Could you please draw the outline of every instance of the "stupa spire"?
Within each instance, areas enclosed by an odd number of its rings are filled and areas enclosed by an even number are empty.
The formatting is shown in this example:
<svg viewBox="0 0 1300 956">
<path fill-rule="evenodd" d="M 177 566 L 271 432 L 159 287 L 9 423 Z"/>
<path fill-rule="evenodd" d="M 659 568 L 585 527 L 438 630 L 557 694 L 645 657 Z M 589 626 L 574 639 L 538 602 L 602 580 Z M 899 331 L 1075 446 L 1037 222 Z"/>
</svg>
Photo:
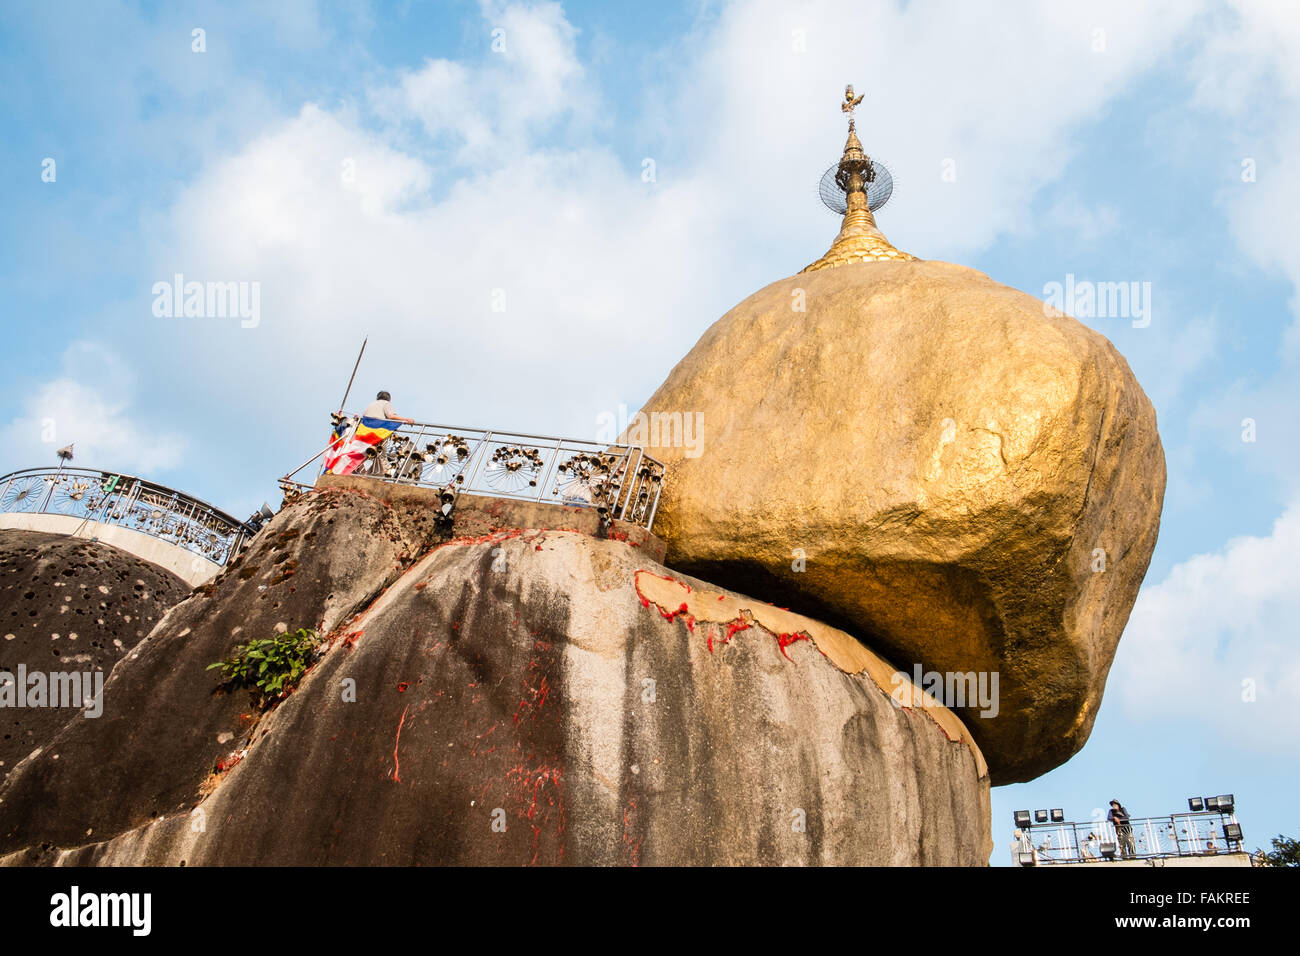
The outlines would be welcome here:
<svg viewBox="0 0 1300 956">
<path fill-rule="evenodd" d="M 871 189 L 884 169 L 867 155 L 856 133 L 854 111 L 866 94 L 855 95 L 853 87 L 848 85 L 840 109 L 848 115 L 848 135 L 841 160 L 834 169 L 833 184 L 843 194 L 844 214 L 841 229 L 828 252 L 820 259 L 801 271 L 806 272 L 857 262 L 911 260 L 916 258 L 892 246 L 877 226 L 872 212 Z"/>
</svg>

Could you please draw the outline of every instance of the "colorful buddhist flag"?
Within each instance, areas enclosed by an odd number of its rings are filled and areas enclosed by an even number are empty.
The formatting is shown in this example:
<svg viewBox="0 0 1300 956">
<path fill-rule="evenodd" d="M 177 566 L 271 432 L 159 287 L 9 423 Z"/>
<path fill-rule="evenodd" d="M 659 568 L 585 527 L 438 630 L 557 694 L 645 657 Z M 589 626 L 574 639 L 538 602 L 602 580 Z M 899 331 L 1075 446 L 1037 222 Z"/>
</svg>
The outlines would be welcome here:
<svg viewBox="0 0 1300 956">
<path fill-rule="evenodd" d="M 348 435 L 345 424 L 336 428 L 325 456 L 325 471 L 331 474 L 346 475 L 351 473 L 365 461 L 368 450 L 379 445 L 402 426 L 400 422 L 382 419 L 362 417 Z"/>
</svg>

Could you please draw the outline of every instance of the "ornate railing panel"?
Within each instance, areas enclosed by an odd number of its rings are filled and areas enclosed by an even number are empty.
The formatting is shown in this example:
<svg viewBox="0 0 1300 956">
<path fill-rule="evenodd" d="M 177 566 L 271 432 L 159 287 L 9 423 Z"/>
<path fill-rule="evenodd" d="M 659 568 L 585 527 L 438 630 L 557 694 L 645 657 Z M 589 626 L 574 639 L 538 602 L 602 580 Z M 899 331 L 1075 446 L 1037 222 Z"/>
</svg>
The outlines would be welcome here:
<svg viewBox="0 0 1300 956">
<path fill-rule="evenodd" d="M 597 442 L 422 423 L 408 425 L 368 453 L 367 461 L 352 474 L 458 493 L 561 503 L 567 505 L 596 508 L 605 519 L 622 519 L 650 529 L 653 523 L 665 471 L 664 464 L 646 455 L 640 446 L 613 446 Z M 280 480 L 280 486 L 288 500 L 313 487 L 300 479 L 316 464 L 316 477 L 322 472 L 326 448 Z"/>
<path fill-rule="evenodd" d="M 66 467 L 61 469 L 35 468 L 22 470 L 0 477 L 0 512 L 55 514 L 124 527 L 168 542 L 222 566 L 237 552 L 241 538 L 250 530 L 241 522 L 202 501 L 168 487 L 130 475 L 79 468 Z"/>
</svg>

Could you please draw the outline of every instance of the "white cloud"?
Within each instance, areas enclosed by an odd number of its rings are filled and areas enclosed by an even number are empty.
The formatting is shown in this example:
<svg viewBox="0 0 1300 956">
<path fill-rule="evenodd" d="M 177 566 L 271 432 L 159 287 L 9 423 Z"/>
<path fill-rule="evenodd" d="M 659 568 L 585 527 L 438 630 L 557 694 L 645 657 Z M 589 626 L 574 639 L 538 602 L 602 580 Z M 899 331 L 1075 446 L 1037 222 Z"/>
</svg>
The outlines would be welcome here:
<svg viewBox="0 0 1300 956">
<path fill-rule="evenodd" d="M 1069 233 L 1077 242 L 1087 244 L 1112 236 L 1120 227 L 1120 210 L 1111 204 L 1087 201 L 1076 193 L 1072 192 L 1056 201 L 1046 213 L 1042 225 L 1046 231 L 1058 230 Z"/>
<path fill-rule="evenodd" d="M 518 150 L 527 150 L 531 138 L 567 117 L 590 123 L 599 100 L 576 53 L 577 31 L 566 19 L 558 2 L 532 5 L 481 3 L 491 53 L 473 66 L 444 59 L 428 59 L 418 71 L 403 70 L 394 83 L 369 89 L 369 100 L 378 116 L 396 127 L 415 120 L 431 140 L 451 143 L 456 164 L 494 168 Z"/>
<path fill-rule="evenodd" d="M 1198 81 L 1193 104 L 1235 119 L 1228 148 L 1237 150 L 1237 160 L 1230 169 L 1231 179 L 1218 193 L 1218 202 L 1227 213 L 1234 242 L 1262 268 L 1285 276 L 1293 286 L 1292 310 L 1295 315 L 1284 340 L 1290 360 L 1300 359 L 1300 299 L 1293 290 L 1300 290 L 1300 224 L 1295 217 L 1278 213 L 1300 207 L 1300 180 L 1293 173 L 1293 159 L 1300 151 L 1300 12 L 1290 0 L 1238 0 L 1232 4 L 1232 15 L 1223 16 L 1191 68 Z"/>
<path fill-rule="evenodd" d="M 704 43 L 699 63 L 687 68 L 691 83 L 672 93 L 673 108 L 664 111 L 663 129 L 684 128 L 699 139 L 699 174 L 739 201 L 737 212 L 762 234 L 787 233 L 791 223 L 811 223 L 813 231 L 799 230 L 809 247 L 827 244 L 834 226 L 809 216 L 809 194 L 818 174 L 837 159 L 845 136 L 835 101 L 847 81 L 867 96 L 858 113 L 858 130 L 866 150 L 888 162 L 898 175 L 897 200 L 877 218 L 895 244 L 922 257 L 963 261 L 1002 233 L 1018 229 L 1038 188 L 1060 176 L 1071 157 L 1077 128 L 1098 118 L 1108 103 L 1175 47 L 1201 7 L 1195 3 L 998 4 L 996 8 L 965 2 L 910 4 L 814 3 L 797 5 L 770 2 L 731 4 Z M 944 160 L 954 161 L 955 182 L 943 181 Z M 806 53 L 795 49 L 796 30 L 806 36 Z M 1096 51 L 1097 29 L 1105 32 Z"/>
<path fill-rule="evenodd" d="M 166 410 L 132 405 L 133 377 L 115 353 L 89 342 L 75 342 L 65 351 L 61 376 L 38 386 L 23 404 L 22 412 L 3 427 L 0 443 L 13 469 L 56 464 L 55 450 L 74 443 L 74 465 L 118 469 L 151 477 L 180 463 L 185 447 L 185 440 L 158 428 L 158 420 Z"/>
<path fill-rule="evenodd" d="M 1142 588 L 1120 647 L 1108 686 L 1130 717 L 1176 725 L 1177 733 L 1202 738 L 1212 736 L 1258 752 L 1300 757 L 1300 646 L 1296 629 L 1300 614 L 1300 505 L 1297 501 L 1277 520 L 1269 536 L 1234 538 L 1218 553 L 1199 555 L 1175 566 L 1162 582 Z M 1253 683 L 1254 702 L 1243 701 L 1246 680 Z"/>
<path fill-rule="evenodd" d="M 1039 185 L 1061 172 L 1071 128 L 1087 121 L 1170 44 L 1190 15 L 1184 3 L 1136 11 L 1118 2 L 1081 14 L 1030 3 L 992 19 L 963 4 L 863 8 L 848 2 L 794 9 L 775 3 L 738 4 L 682 49 L 662 87 L 647 87 L 644 102 L 614 104 L 652 117 L 635 126 L 657 164 L 657 182 L 643 182 L 639 158 L 623 144 L 600 145 L 602 94 L 577 57 L 576 32 L 556 4 L 484 6 L 484 51 L 478 60 L 437 61 L 374 83 L 357 108 L 307 104 L 293 119 L 212 165 L 191 183 L 161 226 L 150 277 L 261 281 L 263 322 L 249 336 L 220 335 L 209 326 L 175 322 L 161 331 L 176 351 L 190 351 L 212 367 L 237 367 L 265 381 L 279 378 L 292 355 L 298 407 L 338 401 L 318 380 L 328 369 L 343 377 L 362 334 L 373 336 L 357 394 L 386 386 L 405 413 L 446 421 L 588 435 L 601 411 L 648 396 L 706 326 L 745 295 L 814 261 L 828 246 L 838 223 L 816 204 L 813 186 L 822 169 L 837 159 L 845 133 L 836 102 L 848 78 L 868 93 L 859 124 L 866 144 L 894 163 L 905 186 L 897 215 L 882 214 L 882 225 L 899 246 L 924 257 L 961 257 L 1017 223 Z M 180 366 L 157 372 L 206 404 L 228 401 L 245 414 L 262 397 L 231 395 L 223 380 Z M 950 155 L 958 161 L 958 184 L 940 182 L 940 163 Z M 795 28 L 808 30 L 807 53 L 790 51 Z M 1108 29 L 1106 52 L 1092 52 L 1094 26 Z M 491 29 L 503 28 L 504 53 L 489 52 Z M 497 289 L 504 293 L 505 312 L 491 309 Z"/>
</svg>

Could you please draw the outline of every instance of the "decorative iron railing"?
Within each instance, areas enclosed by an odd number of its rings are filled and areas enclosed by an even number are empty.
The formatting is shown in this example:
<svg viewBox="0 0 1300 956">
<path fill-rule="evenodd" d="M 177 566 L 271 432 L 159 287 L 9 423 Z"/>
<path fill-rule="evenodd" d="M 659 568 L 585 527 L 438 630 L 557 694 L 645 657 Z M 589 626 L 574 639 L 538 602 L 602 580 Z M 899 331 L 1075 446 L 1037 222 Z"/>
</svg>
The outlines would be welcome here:
<svg viewBox="0 0 1300 956">
<path fill-rule="evenodd" d="M 222 566 L 238 552 L 241 540 L 252 531 L 243 523 L 202 501 L 171 488 L 130 475 L 80 468 L 65 467 L 60 469 L 36 468 L 20 470 L 0 477 L 0 512 L 53 514 L 118 526 L 166 541 Z"/>
<path fill-rule="evenodd" d="M 540 501 L 595 508 L 605 520 L 620 519 L 651 529 L 658 505 L 666 466 L 645 454 L 641 446 L 611 445 L 598 442 L 423 423 L 408 425 L 368 453 L 368 459 L 353 473 L 390 482 L 435 488 L 444 492 Z M 280 487 L 289 501 L 313 486 L 299 479 L 316 463 L 316 477 L 323 471 L 326 448 L 280 479 Z"/>
<path fill-rule="evenodd" d="M 1113 824 L 1106 821 L 1045 824 L 1035 824 L 1023 832 L 1018 853 L 1031 853 L 1033 865 L 1085 863 L 1127 859 L 1154 860 L 1172 857 L 1205 856 L 1241 852 L 1241 839 L 1229 839 L 1227 827 L 1237 824 L 1235 814 L 1223 814 L 1211 811 L 1173 814 L 1165 817 L 1137 818 L 1131 819 L 1132 845 L 1130 853 Z M 1029 866 L 1029 859 L 1020 862 Z"/>
</svg>

